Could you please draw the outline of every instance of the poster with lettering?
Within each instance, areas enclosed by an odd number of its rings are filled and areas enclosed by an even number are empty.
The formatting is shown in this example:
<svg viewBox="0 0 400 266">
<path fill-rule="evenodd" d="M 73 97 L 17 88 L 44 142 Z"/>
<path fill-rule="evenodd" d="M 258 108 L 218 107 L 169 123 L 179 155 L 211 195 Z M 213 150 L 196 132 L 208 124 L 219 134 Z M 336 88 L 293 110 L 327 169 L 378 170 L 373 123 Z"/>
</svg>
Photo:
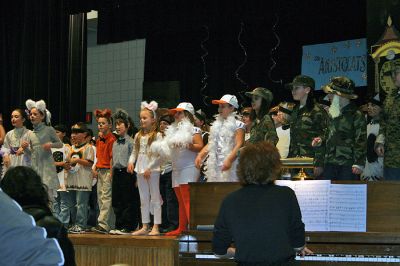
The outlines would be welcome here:
<svg viewBox="0 0 400 266">
<path fill-rule="evenodd" d="M 356 87 L 365 86 L 367 85 L 367 49 L 366 38 L 362 39 L 357 39 L 338 42 L 303 46 L 302 65 L 302 74 L 312 77 L 315 81 L 315 87 L 318 91 L 324 85 L 328 83 L 332 77 L 339 76 L 346 76 L 355 82 Z"/>
</svg>

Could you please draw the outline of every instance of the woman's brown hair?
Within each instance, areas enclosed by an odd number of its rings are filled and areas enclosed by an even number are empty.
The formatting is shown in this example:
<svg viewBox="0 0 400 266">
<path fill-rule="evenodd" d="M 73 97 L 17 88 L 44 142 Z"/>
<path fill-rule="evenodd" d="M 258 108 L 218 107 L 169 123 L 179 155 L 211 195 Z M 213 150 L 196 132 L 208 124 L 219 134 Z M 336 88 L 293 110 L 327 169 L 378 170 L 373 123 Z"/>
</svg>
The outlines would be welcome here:
<svg viewBox="0 0 400 266">
<path fill-rule="evenodd" d="M 281 166 L 280 155 L 278 150 L 275 146 L 268 142 L 264 141 L 256 144 L 251 144 L 247 145 L 240 150 L 239 161 L 237 169 L 237 174 L 241 183 L 244 185 L 255 184 L 260 185 L 272 183 L 277 179 L 280 174 L 281 170 Z"/>
</svg>

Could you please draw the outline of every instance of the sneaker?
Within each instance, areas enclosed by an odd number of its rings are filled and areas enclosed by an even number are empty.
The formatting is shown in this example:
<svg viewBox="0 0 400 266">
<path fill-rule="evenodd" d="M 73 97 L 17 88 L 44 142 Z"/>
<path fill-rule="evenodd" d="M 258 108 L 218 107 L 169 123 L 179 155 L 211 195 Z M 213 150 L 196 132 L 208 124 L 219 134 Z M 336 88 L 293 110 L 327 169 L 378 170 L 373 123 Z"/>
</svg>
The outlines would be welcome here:
<svg viewBox="0 0 400 266">
<path fill-rule="evenodd" d="M 75 225 L 71 227 L 68 231 L 68 233 L 75 234 L 85 233 L 84 232 L 86 231 L 83 228 L 78 225 Z"/>
<path fill-rule="evenodd" d="M 116 230 L 116 234 L 121 235 L 128 235 L 132 234 L 132 231 L 128 229 L 122 228 L 124 229 L 118 230 Z"/>
<path fill-rule="evenodd" d="M 108 231 L 99 225 L 96 225 L 98 226 L 92 228 L 92 231 L 103 234 L 108 234 Z"/>
<path fill-rule="evenodd" d="M 119 234 L 117 232 L 120 230 L 111 230 L 110 229 L 109 234 L 115 235 Z"/>
</svg>

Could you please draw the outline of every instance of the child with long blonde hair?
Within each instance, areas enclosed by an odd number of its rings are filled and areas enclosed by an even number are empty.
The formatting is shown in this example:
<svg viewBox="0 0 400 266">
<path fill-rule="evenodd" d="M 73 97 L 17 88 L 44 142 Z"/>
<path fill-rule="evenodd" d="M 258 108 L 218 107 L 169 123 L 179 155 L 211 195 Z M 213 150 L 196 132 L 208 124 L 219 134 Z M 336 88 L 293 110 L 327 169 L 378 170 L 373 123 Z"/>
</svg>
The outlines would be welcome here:
<svg viewBox="0 0 400 266">
<path fill-rule="evenodd" d="M 128 168 L 128 173 L 133 173 L 134 170 L 137 174 L 137 180 L 141 204 L 142 228 L 132 233 L 132 235 L 160 235 L 159 226 L 161 223 L 161 197 L 159 188 L 160 170 L 161 158 L 151 146 L 157 141 L 161 141 L 162 137 L 160 133 L 157 132 L 157 123 L 156 111 L 158 106 L 157 102 L 153 101 L 149 103 L 142 101 L 140 115 L 140 129 L 134 139 L 134 147 L 129 159 Z M 152 229 L 150 232 L 150 213 L 154 214 L 154 224 Z"/>
</svg>

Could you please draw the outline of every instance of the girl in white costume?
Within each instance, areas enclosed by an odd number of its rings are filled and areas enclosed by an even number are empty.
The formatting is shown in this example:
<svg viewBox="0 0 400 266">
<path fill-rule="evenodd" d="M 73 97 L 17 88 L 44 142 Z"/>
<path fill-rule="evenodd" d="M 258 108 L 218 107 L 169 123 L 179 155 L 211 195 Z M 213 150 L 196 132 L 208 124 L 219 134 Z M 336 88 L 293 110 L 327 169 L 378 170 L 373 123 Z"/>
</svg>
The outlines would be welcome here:
<svg viewBox="0 0 400 266">
<path fill-rule="evenodd" d="M 170 155 L 172 163 L 172 185 L 178 200 L 179 208 L 179 227 L 175 230 L 168 233 L 165 235 L 178 235 L 185 231 L 189 222 L 190 214 L 190 203 L 189 182 L 196 182 L 200 174 L 194 163 L 197 154 L 203 147 L 203 142 L 200 129 L 193 126 L 194 118 L 193 119 L 194 109 L 192 103 L 182 102 L 174 109 L 169 111 L 174 114 L 175 122 L 167 128 L 166 135 L 164 139 L 170 150 Z"/>
<path fill-rule="evenodd" d="M 53 148 L 62 148 L 63 144 L 57 135 L 53 127 L 50 126 L 51 113 L 46 108 L 46 103 L 42 100 L 35 102 L 30 99 L 26 101 L 26 105 L 30 113 L 30 120 L 32 123 L 34 129 L 29 135 L 29 141 L 31 149 L 31 163 L 32 167 L 41 177 L 44 184 L 48 187 L 48 191 L 51 201 L 54 201 L 54 197 L 57 195 L 56 191 L 60 186 L 57 173 L 56 168 L 51 150 Z"/>
<path fill-rule="evenodd" d="M 11 122 L 14 127 L 14 129 L 8 132 L 5 137 L 3 146 L 1 150 L 3 154 L 3 162 L 4 164 L 2 174 L 4 175 L 7 170 L 11 167 L 20 166 L 30 166 L 31 163 L 29 145 L 29 135 L 31 131 L 25 128 L 24 124 L 26 120 L 24 111 L 20 109 L 15 109 L 11 115 Z"/>
<path fill-rule="evenodd" d="M 206 177 L 208 182 L 236 182 L 238 179 L 236 174 L 237 156 L 239 150 L 243 145 L 244 141 L 245 127 L 244 123 L 236 119 L 235 115 L 236 115 L 235 109 L 239 108 L 236 96 L 227 94 L 223 96 L 220 100 L 213 100 L 212 103 L 219 105 L 218 114 L 215 121 L 212 125 L 210 131 L 209 142 L 198 155 L 196 159 L 196 165 L 198 168 L 205 157 L 208 154 Z"/>
<path fill-rule="evenodd" d="M 137 180 L 141 204 L 142 228 L 132 233 L 132 235 L 160 235 L 159 226 L 161 223 L 161 197 L 159 188 L 160 170 L 161 161 L 160 157 L 152 146 L 158 141 L 162 141 L 162 135 L 157 133 L 156 112 L 158 105 L 154 100 L 149 105 L 146 101 L 141 103 L 140 122 L 141 128 L 134 138 L 134 147 L 130 157 L 127 170 L 129 173 L 133 173 L 133 169 L 137 174 Z M 150 212 L 154 214 L 154 224 L 151 232 L 149 226 L 150 221 Z"/>
</svg>

